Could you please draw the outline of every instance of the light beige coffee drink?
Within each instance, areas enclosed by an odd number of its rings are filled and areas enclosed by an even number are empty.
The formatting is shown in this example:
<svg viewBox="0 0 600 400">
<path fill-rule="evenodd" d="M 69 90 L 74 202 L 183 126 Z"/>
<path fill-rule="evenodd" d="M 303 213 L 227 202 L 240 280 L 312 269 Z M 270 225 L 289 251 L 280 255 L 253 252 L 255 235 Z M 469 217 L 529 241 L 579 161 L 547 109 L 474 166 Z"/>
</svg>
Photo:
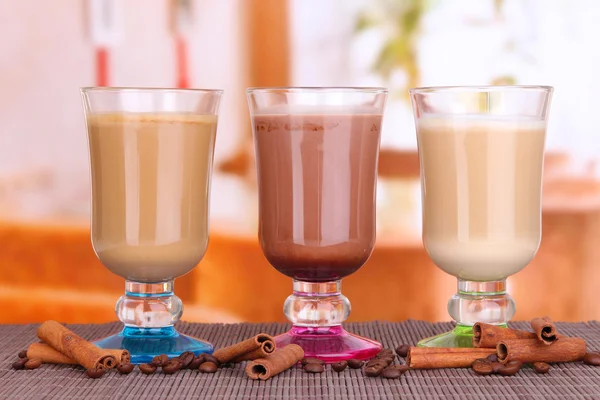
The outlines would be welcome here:
<svg viewBox="0 0 600 400">
<path fill-rule="evenodd" d="M 541 189 L 545 135 L 545 123 L 531 120 L 508 120 L 484 118 L 480 116 L 453 116 L 452 118 L 432 117 L 421 118 L 418 122 L 417 133 L 422 174 L 423 202 L 423 242 L 431 258 L 443 271 L 462 279 L 476 281 L 488 281 L 504 279 L 525 267 L 535 256 L 541 240 Z"/>
<path fill-rule="evenodd" d="M 92 243 L 101 262 L 113 272 L 129 280 L 141 282 L 160 282 L 176 278 L 192 270 L 204 256 L 208 242 L 209 186 L 217 122 L 216 116 L 183 114 L 97 114 L 88 116 L 88 129 L 92 174 Z"/>
</svg>

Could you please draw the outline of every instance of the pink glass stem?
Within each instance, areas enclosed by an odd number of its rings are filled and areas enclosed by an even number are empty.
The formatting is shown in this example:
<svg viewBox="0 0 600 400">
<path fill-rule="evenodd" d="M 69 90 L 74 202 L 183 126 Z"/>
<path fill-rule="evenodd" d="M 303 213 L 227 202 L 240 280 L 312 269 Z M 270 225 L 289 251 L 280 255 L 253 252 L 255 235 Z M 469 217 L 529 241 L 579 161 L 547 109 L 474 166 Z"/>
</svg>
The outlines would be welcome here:
<svg viewBox="0 0 600 400">
<path fill-rule="evenodd" d="M 323 327 L 307 327 L 293 326 L 290 331 L 276 337 L 275 339 L 277 347 L 282 347 L 288 344 L 296 344 L 301 346 L 305 352 L 305 357 L 316 357 L 328 363 L 351 359 L 353 358 L 362 360 L 374 357 L 383 347 L 378 342 L 349 333 L 341 326 Z"/>
</svg>

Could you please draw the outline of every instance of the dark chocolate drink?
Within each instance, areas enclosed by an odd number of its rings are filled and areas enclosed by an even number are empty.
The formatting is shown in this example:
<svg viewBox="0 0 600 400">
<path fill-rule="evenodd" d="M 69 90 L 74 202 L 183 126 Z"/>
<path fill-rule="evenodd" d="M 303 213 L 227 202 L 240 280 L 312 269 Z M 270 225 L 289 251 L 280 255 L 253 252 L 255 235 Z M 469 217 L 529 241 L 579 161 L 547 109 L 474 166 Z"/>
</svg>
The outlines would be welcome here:
<svg viewBox="0 0 600 400">
<path fill-rule="evenodd" d="M 259 233 L 262 249 L 269 262 L 282 273 L 300 281 L 319 282 L 336 280 L 351 274 L 362 266 L 372 254 L 375 238 L 375 194 L 382 114 L 360 113 L 347 114 L 334 112 L 327 114 L 257 114 L 253 116 L 259 186 Z"/>
</svg>

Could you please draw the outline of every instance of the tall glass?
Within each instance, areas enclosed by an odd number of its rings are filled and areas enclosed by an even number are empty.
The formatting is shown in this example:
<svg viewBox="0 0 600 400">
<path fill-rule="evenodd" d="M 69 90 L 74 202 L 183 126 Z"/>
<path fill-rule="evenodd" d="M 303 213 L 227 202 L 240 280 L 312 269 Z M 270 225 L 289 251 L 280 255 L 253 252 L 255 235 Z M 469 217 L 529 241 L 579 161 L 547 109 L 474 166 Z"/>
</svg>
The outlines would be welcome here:
<svg viewBox="0 0 600 400">
<path fill-rule="evenodd" d="M 92 188 L 91 235 L 93 247 L 99 259 L 109 270 L 125 279 L 125 294 L 117 301 L 116 314 L 125 326 L 121 333 L 100 340 L 96 344 L 104 348 L 121 348 L 129 350 L 134 363 L 148 363 L 155 355 L 166 354 L 172 357 L 189 350 L 196 354 L 212 352 L 213 348 L 209 343 L 178 333 L 173 326 L 182 317 L 183 303 L 173 292 L 174 279 L 192 271 L 204 256 L 209 238 L 209 197 L 218 108 L 222 90 L 143 89 L 102 87 L 82 89 L 90 152 Z"/>
<path fill-rule="evenodd" d="M 380 88 L 255 88 L 247 90 L 255 143 L 259 193 L 259 238 L 264 255 L 277 270 L 293 279 L 293 293 L 284 303 L 284 313 L 293 325 L 290 331 L 275 338 L 279 346 L 295 343 L 301 346 L 307 355 L 331 362 L 352 358 L 369 359 L 381 349 L 380 343 L 345 332 L 341 325 L 350 314 L 350 302 L 341 292 L 341 279 L 359 269 L 370 257 L 375 241 L 375 202 L 378 156 L 382 118 L 387 92 Z"/>
<path fill-rule="evenodd" d="M 423 212 L 423 243 L 430 257 L 440 269 L 458 278 L 458 292 L 448 302 L 448 312 L 457 324 L 453 331 L 420 341 L 419 346 L 436 347 L 472 347 L 472 326 L 476 321 L 504 326 L 515 314 L 515 302 L 506 292 L 506 278 L 518 272 L 534 258 L 541 240 L 541 199 L 544 150 L 547 121 L 553 88 L 545 86 L 486 86 L 480 87 L 445 87 L 419 88 L 410 90 L 416 126 L 421 173 Z"/>
</svg>

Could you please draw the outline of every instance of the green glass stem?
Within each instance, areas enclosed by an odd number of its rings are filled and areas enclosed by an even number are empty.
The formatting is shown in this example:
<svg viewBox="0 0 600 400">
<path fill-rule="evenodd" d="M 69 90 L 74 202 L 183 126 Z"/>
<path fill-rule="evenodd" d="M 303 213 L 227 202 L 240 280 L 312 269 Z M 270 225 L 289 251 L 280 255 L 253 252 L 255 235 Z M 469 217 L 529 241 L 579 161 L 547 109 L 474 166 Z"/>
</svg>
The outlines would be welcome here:
<svg viewBox="0 0 600 400">
<path fill-rule="evenodd" d="M 513 317 L 516 309 L 514 301 L 506 292 L 506 281 L 480 282 L 469 281 L 458 279 L 458 292 L 448 301 L 448 311 L 450 315 L 457 323 L 456 327 L 451 331 L 421 340 L 418 344 L 419 347 L 472 347 L 472 326 L 477 322 L 481 322 L 506 327 L 507 322 Z"/>
</svg>

